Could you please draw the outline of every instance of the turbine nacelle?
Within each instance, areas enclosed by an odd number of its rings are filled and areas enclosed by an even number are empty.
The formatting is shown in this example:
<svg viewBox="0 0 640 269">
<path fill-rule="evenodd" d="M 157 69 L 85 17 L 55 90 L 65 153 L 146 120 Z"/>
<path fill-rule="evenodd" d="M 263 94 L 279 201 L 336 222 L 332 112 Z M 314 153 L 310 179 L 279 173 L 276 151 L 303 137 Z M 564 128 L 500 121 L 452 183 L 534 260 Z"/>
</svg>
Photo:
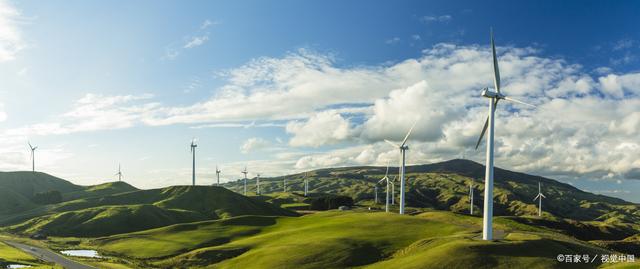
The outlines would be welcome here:
<svg viewBox="0 0 640 269">
<path fill-rule="evenodd" d="M 498 92 L 495 92 L 488 89 L 490 88 L 484 88 L 482 91 L 481 96 L 488 98 L 497 99 L 505 99 L 506 97 L 505 95 Z"/>
</svg>

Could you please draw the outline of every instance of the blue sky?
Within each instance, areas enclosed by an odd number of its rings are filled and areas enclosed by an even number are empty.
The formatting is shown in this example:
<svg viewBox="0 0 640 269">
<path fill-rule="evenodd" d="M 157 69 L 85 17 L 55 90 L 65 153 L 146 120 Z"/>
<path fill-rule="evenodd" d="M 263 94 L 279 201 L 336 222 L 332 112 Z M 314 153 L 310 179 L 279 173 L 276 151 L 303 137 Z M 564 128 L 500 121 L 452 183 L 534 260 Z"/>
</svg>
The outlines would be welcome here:
<svg viewBox="0 0 640 269">
<path fill-rule="evenodd" d="M 632 2 L 578 1 L 494 1 L 479 3 L 475 1 L 192 1 L 188 3 L 175 1 L 0 1 L 0 91 L 1 147 L 0 170 L 26 170 L 30 165 L 26 141 L 41 146 L 36 154 L 36 168 L 84 185 L 113 181 L 118 163 L 122 163 L 125 179 L 137 187 L 146 188 L 190 183 L 189 140 L 198 138 L 198 183 L 212 184 L 216 164 L 221 167 L 224 180 L 241 177 L 240 169 L 247 165 L 250 172 L 270 176 L 324 167 L 350 165 L 383 165 L 397 160 L 397 153 L 381 141 L 385 138 L 399 139 L 414 120 L 419 120 L 408 162 L 414 164 L 435 162 L 463 156 L 484 163 L 484 153 L 472 150 L 487 109 L 484 100 L 478 96 L 480 88 L 491 85 L 488 29 L 494 26 L 505 92 L 539 106 L 536 110 L 505 104 L 498 114 L 496 166 L 560 179 L 587 190 L 637 201 L 640 196 L 640 109 L 640 34 L 636 28 L 640 5 Z"/>
</svg>

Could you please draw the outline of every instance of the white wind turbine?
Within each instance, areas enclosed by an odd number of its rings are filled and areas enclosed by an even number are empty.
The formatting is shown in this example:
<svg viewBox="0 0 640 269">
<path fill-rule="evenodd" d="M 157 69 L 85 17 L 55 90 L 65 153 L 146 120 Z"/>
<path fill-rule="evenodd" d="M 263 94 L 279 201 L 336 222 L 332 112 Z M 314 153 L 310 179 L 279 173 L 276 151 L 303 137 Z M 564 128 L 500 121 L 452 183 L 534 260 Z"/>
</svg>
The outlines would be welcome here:
<svg viewBox="0 0 640 269">
<path fill-rule="evenodd" d="M 308 194 L 308 181 L 307 174 L 305 171 L 304 178 L 304 196 L 306 197 Z"/>
<path fill-rule="evenodd" d="M 287 188 L 286 182 L 287 184 L 286 176 L 283 176 L 283 192 L 287 193 L 286 192 L 286 188 Z"/>
<path fill-rule="evenodd" d="M 494 86 L 495 92 L 491 91 L 487 88 L 483 88 L 481 95 L 489 99 L 489 114 L 483 128 L 475 148 L 477 149 L 488 127 L 489 130 L 487 137 L 485 185 L 484 196 L 483 236 L 483 240 L 492 240 L 493 236 L 492 224 L 493 210 L 493 205 L 494 153 L 494 122 L 495 112 L 498 102 L 502 99 L 530 106 L 534 106 L 506 96 L 500 92 L 500 77 L 493 35 L 493 31 L 491 29 L 491 46 L 493 58 L 494 80 Z"/>
<path fill-rule="evenodd" d="M 377 184 L 374 184 L 374 204 L 378 204 L 378 188 Z"/>
<path fill-rule="evenodd" d="M 397 144 L 385 139 L 385 143 L 386 142 L 395 147 L 399 148 L 400 152 L 400 164 L 399 168 L 400 180 L 401 180 L 400 185 L 400 205 L 399 214 L 404 214 L 405 200 L 405 164 L 406 150 L 408 150 L 406 143 L 411 133 L 417 122 L 417 120 L 409 130 L 405 137 L 400 145 Z"/>
<path fill-rule="evenodd" d="M 387 167 L 385 175 L 378 183 L 379 184 L 384 181 L 386 181 L 386 190 L 385 207 L 385 212 L 389 212 L 389 199 L 390 181 L 388 176 L 389 168 L 389 164 L 387 164 Z"/>
<path fill-rule="evenodd" d="M 220 171 L 217 165 L 216 167 L 217 183 L 218 187 L 220 184 L 220 177 L 221 169 Z"/>
<path fill-rule="evenodd" d="M 247 189 L 247 176 L 248 170 L 247 172 L 247 168 L 246 165 L 244 169 L 241 173 L 245 174 L 244 175 L 244 186 L 243 195 L 246 195 Z"/>
<path fill-rule="evenodd" d="M 256 179 L 256 194 L 259 195 L 260 193 L 260 175 L 258 172 Z"/>
<path fill-rule="evenodd" d="M 470 215 L 473 215 L 474 207 L 474 192 L 473 183 L 474 183 L 473 179 L 472 179 L 469 186 L 469 190 L 470 208 Z"/>
<path fill-rule="evenodd" d="M 123 174 L 122 174 L 121 170 L 121 166 L 119 163 L 118 168 L 118 172 L 114 175 L 118 176 L 118 181 L 122 181 Z"/>
<path fill-rule="evenodd" d="M 196 178 L 195 173 L 195 169 L 196 151 L 196 146 L 197 148 L 196 140 L 197 139 L 193 138 L 190 145 L 190 149 L 192 154 L 192 185 L 195 186 Z"/>
<path fill-rule="evenodd" d="M 541 216 L 542 214 L 542 199 L 545 198 L 546 200 L 546 196 L 543 195 L 541 191 L 541 184 L 539 181 L 539 190 L 538 195 L 532 201 L 539 200 L 538 212 L 538 216 Z"/>
<path fill-rule="evenodd" d="M 28 144 L 31 152 L 32 166 L 32 172 L 35 172 L 35 150 L 39 147 L 35 146 L 35 147 L 31 145 L 29 141 L 28 140 Z"/>
</svg>

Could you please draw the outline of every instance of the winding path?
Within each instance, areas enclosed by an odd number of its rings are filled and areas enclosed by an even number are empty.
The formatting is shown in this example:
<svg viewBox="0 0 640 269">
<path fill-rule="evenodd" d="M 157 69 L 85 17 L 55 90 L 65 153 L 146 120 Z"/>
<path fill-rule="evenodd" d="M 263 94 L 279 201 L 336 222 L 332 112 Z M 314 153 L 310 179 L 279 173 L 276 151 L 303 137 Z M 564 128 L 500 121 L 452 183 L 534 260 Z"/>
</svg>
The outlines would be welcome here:
<svg viewBox="0 0 640 269">
<path fill-rule="evenodd" d="M 62 255 L 47 249 L 16 242 L 8 241 L 2 241 L 5 243 L 21 250 L 42 260 L 49 262 L 55 263 L 60 265 L 67 269 L 98 269 L 93 267 L 77 262 L 66 257 Z"/>
</svg>

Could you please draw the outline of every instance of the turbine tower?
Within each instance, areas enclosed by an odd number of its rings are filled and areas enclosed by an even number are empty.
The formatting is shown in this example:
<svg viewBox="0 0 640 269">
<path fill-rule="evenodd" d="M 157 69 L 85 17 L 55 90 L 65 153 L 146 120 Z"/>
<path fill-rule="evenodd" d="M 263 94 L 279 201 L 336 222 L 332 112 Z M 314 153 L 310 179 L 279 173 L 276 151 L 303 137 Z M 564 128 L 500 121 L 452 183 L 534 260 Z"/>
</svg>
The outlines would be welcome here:
<svg viewBox="0 0 640 269">
<path fill-rule="evenodd" d="M 260 175 L 258 172 L 256 179 L 257 179 L 256 184 L 256 194 L 259 195 L 260 193 Z"/>
<path fill-rule="evenodd" d="M 122 174 L 121 170 L 121 166 L 119 163 L 118 168 L 118 172 L 114 175 L 118 176 L 118 181 L 122 181 L 123 174 Z"/>
<path fill-rule="evenodd" d="M 543 195 L 541 191 L 541 184 L 539 181 L 539 190 L 538 195 L 532 201 L 539 200 L 538 212 L 538 216 L 541 216 L 542 214 L 542 199 L 545 198 L 546 200 L 546 196 Z"/>
<path fill-rule="evenodd" d="M 405 200 L 405 164 L 406 150 L 408 150 L 406 143 L 411 133 L 417 122 L 416 120 L 409 130 L 405 137 L 400 145 L 397 144 L 385 139 L 385 143 L 386 142 L 395 147 L 399 148 L 400 152 L 400 164 L 399 168 L 400 180 L 400 205 L 399 214 L 404 214 Z"/>
<path fill-rule="evenodd" d="M 283 192 L 287 193 L 286 192 L 286 190 L 287 184 L 286 186 L 287 180 L 286 182 L 286 177 L 283 177 Z"/>
<path fill-rule="evenodd" d="M 378 204 L 378 188 L 377 184 L 374 184 L 374 203 L 377 204 Z"/>
<path fill-rule="evenodd" d="M 391 204 L 394 205 L 395 205 L 395 184 L 397 177 L 398 176 L 394 176 L 393 180 L 391 180 Z"/>
<path fill-rule="evenodd" d="M 28 142 L 29 147 L 31 151 L 32 167 L 32 172 L 35 172 L 35 150 L 39 147 L 35 146 L 35 147 L 30 144 L 30 142 Z"/>
<path fill-rule="evenodd" d="M 220 177 L 221 169 L 220 171 L 217 165 L 216 167 L 217 183 L 218 187 L 220 184 Z"/>
<path fill-rule="evenodd" d="M 488 127 L 487 137 L 485 183 L 484 196 L 483 236 L 483 240 L 492 240 L 493 236 L 492 224 L 493 210 L 493 199 L 494 159 L 494 120 L 496 107 L 498 103 L 502 99 L 530 106 L 532 105 L 516 100 L 506 96 L 500 92 L 500 77 L 494 41 L 493 32 L 491 29 L 490 40 L 493 58 L 494 86 L 495 92 L 488 89 L 490 88 L 483 88 L 481 95 L 484 97 L 489 99 L 489 113 L 484 125 L 476 146 L 476 151 Z"/>
<path fill-rule="evenodd" d="M 470 211 L 470 215 L 473 215 L 474 213 L 474 195 L 473 182 L 473 178 L 469 186 Z"/>
<path fill-rule="evenodd" d="M 304 196 L 306 197 L 308 194 L 308 183 L 307 174 L 305 171 L 304 178 Z"/>
<path fill-rule="evenodd" d="M 196 177 L 195 173 L 195 169 L 196 151 L 197 144 L 196 143 L 196 138 L 192 139 L 190 146 L 190 148 L 192 155 L 192 185 L 195 186 Z"/>
<path fill-rule="evenodd" d="M 390 181 L 388 176 L 389 168 L 389 164 L 387 164 L 387 167 L 385 175 L 379 182 L 378 180 L 378 184 L 384 181 L 386 181 L 386 190 L 385 207 L 385 212 L 389 212 L 389 197 Z"/>
<path fill-rule="evenodd" d="M 248 170 L 247 172 L 247 168 L 246 165 L 244 169 L 241 173 L 245 174 L 244 175 L 244 188 L 243 195 L 246 195 L 247 189 L 247 176 Z"/>
</svg>

